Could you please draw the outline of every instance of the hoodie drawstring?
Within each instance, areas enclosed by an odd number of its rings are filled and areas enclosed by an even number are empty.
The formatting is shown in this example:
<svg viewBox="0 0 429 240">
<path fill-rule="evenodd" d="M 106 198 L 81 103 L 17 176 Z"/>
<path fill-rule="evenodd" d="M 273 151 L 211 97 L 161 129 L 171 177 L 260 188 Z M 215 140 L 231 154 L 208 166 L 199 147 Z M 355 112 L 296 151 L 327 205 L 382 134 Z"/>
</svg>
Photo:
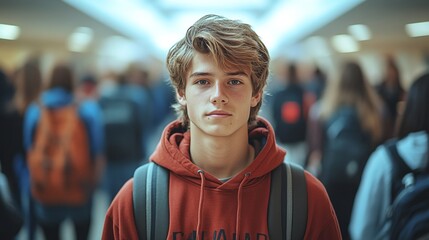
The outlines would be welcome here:
<svg viewBox="0 0 429 240">
<path fill-rule="evenodd" d="M 237 205 L 236 222 L 236 240 L 239 240 L 240 238 L 240 231 L 241 209 L 242 203 L 241 205 L 242 192 L 242 188 L 244 184 L 250 175 L 250 172 L 249 172 L 245 174 L 243 179 L 240 184 L 238 190 Z"/>
<path fill-rule="evenodd" d="M 202 170 L 198 170 L 198 174 L 200 175 L 201 179 L 200 195 L 199 199 L 198 212 L 198 217 L 196 235 L 196 240 L 200 239 L 199 238 L 199 234 L 201 230 L 202 222 L 202 215 L 204 200 L 204 194 L 205 178 L 204 171 Z M 240 233 L 241 211 L 242 203 L 241 205 L 242 199 L 242 189 L 244 185 L 244 184 L 249 177 L 250 176 L 250 172 L 244 175 L 244 177 L 240 183 L 238 190 L 237 204 L 236 223 L 236 240 L 240 239 L 239 233 Z"/>
<path fill-rule="evenodd" d="M 199 235 L 202 223 L 202 216 L 204 197 L 204 190 L 205 180 L 204 171 L 202 170 L 198 170 L 198 174 L 200 175 L 201 179 L 200 195 L 198 209 L 198 217 L 196 235 L 196 240 L 200 239 L 199 238 Z"/>
</svg>

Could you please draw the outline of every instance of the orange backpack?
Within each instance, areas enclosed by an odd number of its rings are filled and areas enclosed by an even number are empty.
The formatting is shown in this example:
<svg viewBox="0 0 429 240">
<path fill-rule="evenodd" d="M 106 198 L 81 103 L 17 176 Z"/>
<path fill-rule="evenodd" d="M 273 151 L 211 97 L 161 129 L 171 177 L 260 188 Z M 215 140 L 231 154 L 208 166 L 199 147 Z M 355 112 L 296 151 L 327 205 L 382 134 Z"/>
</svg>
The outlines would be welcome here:
<svg viewBox="0 0 429 240">
<path fill-rule="evenodd" d="M 50 205 L 80 205 L 85 203 L 93 189 L 93 164 L 91 161 L 88 137 L 84 122 L 79 118 L 77 108 L 75 105 L 68 106 L 56 109 L 48 109 L 41 106 L 41 116 L 37 127 L 35 131 L 34 143 L 28 154 L 27 158 L 30 175 L 31 190 L 33 197 L 42 203 Z"/>
</svg>

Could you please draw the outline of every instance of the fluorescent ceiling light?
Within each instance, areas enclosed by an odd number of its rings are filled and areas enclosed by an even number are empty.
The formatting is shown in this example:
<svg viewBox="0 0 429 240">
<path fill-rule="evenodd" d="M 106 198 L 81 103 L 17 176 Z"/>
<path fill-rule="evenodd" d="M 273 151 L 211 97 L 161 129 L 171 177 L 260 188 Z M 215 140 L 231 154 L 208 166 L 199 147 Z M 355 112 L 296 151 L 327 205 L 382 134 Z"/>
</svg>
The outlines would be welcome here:
<svg viewBox="0 0 429 240">
<path fill-rule="evenodd" d="M 93 30 L 87 27 L 79 27 L 71 34 L 68 40 L 68 47 L 70 51 L 75 52 L 82 52 L 86 50 L 89 45 L 92 41 L 93 37 Z"/>
<path fill-rule="evenodd" d="M 330 52 L 329 47 L 325 39 L 319 36 L 313 36 L 309 38 L 304 42 L 304 43 L 310 54 L 311 53 L 313 56 L 318 57 L 325 57 L 330 55 Z"/>
<path fill-rule="evenodd" d="M 183 36 L 192 23 L 207 13 L 219 14 L 234 19 L 239 19 L 251 25 L 262 39 L 271 53 L 281 52 L 286 44 L 294 43 L 307 34 L 315 30 L 359 4 L 365 0 L 340 0 L 336 1 L 328 0 L 208 0 L 201 1 L 187 0 L 159 0 L 155 1 L 145 0 L 97 0 L 93 1 L 81 0 L 62 0 L 69 4 L 122 33 L 124 35 L 138 42 L 160 58 L 164 58 L 169 48 Z M 266 15 L 260 13 L 267 11 Z"/>
<path fill-rule="evenodd" d="M 272 53 L 278 52 L 282 52 L 284 47 L 295 42 L 300 41 L 301 38 L 323 26 L 364 1 L 365 0 L 340 0 L 336 1 L 328 0 L 290 0 L 288 1 L 278 1 L 277 6 L 273 7 L 271 13 L 264 18 L 251 23 L 251 24 Z"/>
<path fill-rule="evenodd" d="M 0 24 L 0 39 L 13 40 L 17 39 L 20 33 L 20 29 L 18 26 L 5 24 Z"/>
<path fill-rule="evenodd" d="M 348 28 L 349 33 L 357 40 L 359 41 L 363 41 L 371 39 L 371 33 L 369 29 L 366 25 L 361 24 L 358 24 L 354 25 L 350 25 Z"/>
<path fill-rule="evenodd" d="M 355 52 L 359 51 L 359 46 L 355 39 L 349 35 L 343 34 L 341 35 L 337 35 L 333 37 L 332 38 L 332 44 L 333 46 L 338 52 L 343 53 L 348 53 Z"/>
<path fill-rule="evenodd" d="M 406 25 L 406 31 L 409 36 L 412 37 L 428 36 L 429 34 L 429 21 L 425 22 L 411 23 Z"/>
</svg>

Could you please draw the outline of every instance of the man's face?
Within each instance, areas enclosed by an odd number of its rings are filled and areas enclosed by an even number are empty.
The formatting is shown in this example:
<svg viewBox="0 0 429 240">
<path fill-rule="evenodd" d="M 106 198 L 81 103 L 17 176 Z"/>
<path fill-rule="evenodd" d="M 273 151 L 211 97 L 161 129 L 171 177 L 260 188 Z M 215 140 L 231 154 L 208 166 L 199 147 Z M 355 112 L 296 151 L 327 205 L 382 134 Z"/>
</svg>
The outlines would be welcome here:
<svg viewBox="0 0 429 240">
<path fill-rule="evenodd" d="M 250 112 L 250 108 L 256 106 L 260 100 L 260 93 L 252 97 L 252 85 L 249 72 L 239 69 L 222 69 L 218 67 L 210 55 L 197 53 L 193 59 L 191 68 L 187 75 L 185 93 L 179 93 L 179 102 L 187 107 L 191 131 L 201 131 L 202 134 L 206 134 L 214 136 L 228 136 L 240 130 L 247 133 L 247 124 Z"/>
</svg>

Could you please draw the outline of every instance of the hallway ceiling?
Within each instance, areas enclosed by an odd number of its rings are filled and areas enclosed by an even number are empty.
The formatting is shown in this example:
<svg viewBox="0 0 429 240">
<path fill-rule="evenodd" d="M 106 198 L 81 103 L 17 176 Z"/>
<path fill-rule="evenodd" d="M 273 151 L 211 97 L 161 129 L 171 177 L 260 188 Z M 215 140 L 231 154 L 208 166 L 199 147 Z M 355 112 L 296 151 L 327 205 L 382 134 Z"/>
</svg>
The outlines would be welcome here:
<svg viewBox="0 0 429 240">
<path fill-rule="evenodd" d="M 374 38 L 366 42 L 367 45 L 382 46 L 384 42 L 388 41 L 392 44 L 419 44 L 424 47 L 429 45 L 428 37 L 410 38 L 405 34 L 404 24 L 422 21 L 429 21 L 429 1 L 425 0 L 308 0 L 207 0 L 203 1 L 183 0 L 115 0 L 39 0 L 35 1 L 21 0 L 0 0 L 0 23 L 16 25 L 21 28 L 21 34 L 15 43 L 28 44 L 50 43 L 54 44 L 65 42 L 67 38 L 75 28 L 83 26 L 93 29 L 94 33 L 94 45 L 113 35 L 118 35 L 126 37 L 136 42 L 154 55 L 163 57 L 170 46 L 182 36 L 193 22 L 203 15 L 209 13 L 214 13 L 241 20 L 251 24 L 272 52 L 279 52 L 286 46 L 302 40 L 309 36 L 316 35 L 328 38 L 334 35 L 347 32 L 347 26 L 351 24 L 367 24 L 373 33 Z M 7 40 L 0 40 L 0 44 L 7 44 Z"/>
</svg>

